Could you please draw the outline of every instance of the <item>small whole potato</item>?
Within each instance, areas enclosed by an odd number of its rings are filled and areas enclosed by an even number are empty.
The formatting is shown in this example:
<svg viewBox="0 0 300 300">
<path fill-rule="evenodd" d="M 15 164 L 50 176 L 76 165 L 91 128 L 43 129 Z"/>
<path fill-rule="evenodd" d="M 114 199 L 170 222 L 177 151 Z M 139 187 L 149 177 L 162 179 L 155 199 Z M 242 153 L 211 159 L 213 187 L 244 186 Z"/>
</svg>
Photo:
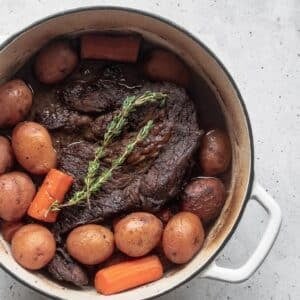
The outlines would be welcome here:
<svg viewBox="0 0 300 300">
<path fill-rule="evenodd" d="M 70 44 L 66 41 L 55 41 L 48 45 L 39 52 L 36 58 L 34 66 L 36 76 L 40 82 L 47 84 L 53 84 L 61 81 L 71 73 L 75 68 L 78 62 L 78 57 L 75 51 L 71 48 Z"/>
<path fill-rule="evenodd" d="M 160 49 L 154 49 L 149 55 L 145 61 L 143 67 L 144 72 L 146 76 L 155 81 L 169 81 L 175 83 L 184 87 L 187 87 L 189 83 L 190 77 L 189 71 L 182 61 L 174 54 L 168 51 Z"/>
<path fill-rule="evenodd" d="M 0 176 L 0 217 L 7 221 L 15 221 L 19 220 L 23 217 L 27 210 L 35 194 L 36 190 L 35 186 L 29 176 L 24 173 L 15 171 L 15 172 L 6 173 Z"/>
<path fill-rule="evenodd" d="M 195 214 L 188 212 L 180 212 L 171 218 L 165 228 L 163 234 L 162 243 L 164 252 L 167 258 L 171 261 L 177 264 L 182 264 L 187 262 L 192 259 L 195 254 L 200 250 L 203 244 L 205 235 L 204 230 L 202 224 L 200 220 Z"/>
<path fill-rule="evenodd" d="M 83 264 L 89 265 L 93 265 L 98 264 L 104 261 L 111 256 L 114 250 L 114 238 L 113 234 L 110 230 L 105 227 L 99 225 L 93 224 L 89 224 L 80 226 L 71 231 L 67 238 L 66 244 L 68 253 L 76 260 Z"/>
<path fill-rule="evenodd" d="M 15 79 L 5 83 L 0 86 L 0 105 L 1 109 L 0 120 L 0 127 L 5 128 L 3 127 L 8 127 L 13 126 L 19 122 L 23 120 L 28 113 L 32 105 L 32 93 L 28 86 L 21 80 Z"/>
<path fill-rule="evenodd" d="M 9 140 L 6 138 L 2 136 L 0 136 L 0 175 L 8 171 L 12 168 L 14 161 L 13 151 Z"/>
<path fill-rule="evenodd" d="M 24 225 L 23 223 L 19 221 L 13 222 L 8 222 L 6 221 L 1 224 L 1 233 L 5 241 L 9 242 L 10 243 L 14 235 L 18 230 L 19 229 Z"/>
<path fill-rule="evenodd" d="M 204 175 L 211 176 L 217 175 L 226 171 L 228 168 L 231 161 L 232 153 L 231 147 L 230 140 L 226 132 L 219 129 L 214 129 L 206 133 L 202 139 L 202 143 L 199 155 L 200 165 L 203 171 Z"/>
<path fill-rule="evenodd" d="M 199 178 L 190 182 L 185 188 L 181 196 L 182 202 L 181 208 L 183 211 L 187 211 L 191 212 L 195 214 L 201 219 L 204 224 L 206 224 L 212 221 L 218 217 L 220 213 L 225 202 L 226 194 L 224 185 L 221 180 L 217 178 L 208 177 L 206 178 Z"/>
<path fill-rule="evenodd" d="M 161 221 L 155 216 L 149 213 L 143 212 L 136 212 L 128 215 L 116 223 L 114 228 L 115 232 L 115 242 L 118 249 L 129 256 L 134 257 L 139 257 L 145 255 L 155 248 L 160 241 L 163 229 L 163 225 Z"/>
<path fill-rule="evenodd" d="M 54 238 L 51 232 L 46 228 L 40 225 L 36 224 L 29 224 L 20 228 L 14 235 L 12 239 L 11 247 L 13 256 L 16 261 L 22 266 L 27 269 L 32 270 L 37 270 L 42 268 L 48 264 L 53 258 L 55 254 L 56 248 L 56 243 Z"/>
<path fill-rule="evenodd" d="M 41 125 L 37 123 L 33 122 L 22 122 L 17 125 L 14 129 L 12 135 L 12 146 L 17 160 L 25 169 L 31 173 L 40 175 L 48 173 L 51 168 L 55 168 L 57 160 L 57 153 L 53 147 L 51 138 L 47 130 Z"/>
</svg>

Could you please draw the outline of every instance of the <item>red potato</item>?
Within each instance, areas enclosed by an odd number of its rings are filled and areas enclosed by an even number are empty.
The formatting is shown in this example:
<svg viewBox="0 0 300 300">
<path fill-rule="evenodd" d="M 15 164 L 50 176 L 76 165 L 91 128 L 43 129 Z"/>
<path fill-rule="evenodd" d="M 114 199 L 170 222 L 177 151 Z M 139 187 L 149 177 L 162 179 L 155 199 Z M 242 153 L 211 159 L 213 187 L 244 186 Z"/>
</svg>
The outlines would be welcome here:
<svg viewBox="0 0 300 300">
<path fill-rule="evenodd" d="M 56 248 L 56 243 L 54 238 L 51 232 L 46 228 L 40 225 L 36 224 L 29 224 L 20 228 L 13 236 L 11 246 L 12 254 L 15 260 L 22 266 L 27 269 L 32 270 L 37 270 L 42 268 L 48 264 L 53 258 L 55 254 Z"/>
<path fill-rule="evenodd" d="M 184 211 L 188 211 L 193 213 L 197 215 L 205 225 L 212 221 L 216 219 L 220 214 L 225 202 L 226 196 L 225 187 L 221 180 L 217 178 L 208 177 L 206 178 L 199 178 L 192 181 L 187 185 L 182 193 L 181 197 L 182 201 L 181 208 Z"/>
<path fill-rule="evenodd" d="M 156 247 L 159 242 L 161 238 L 163 227 L 162 222 L 155 216 L 149 213 L 143 212 L 136 212 L 128 215 L 117 222 L 114 227 L 115 237 L 115 242 L 118 249 L 129 256 L 134 257 L 138 257 L 143 256 L 147 254 Z"/>
<path fill-rule="evenodd" d="M 53 147 L 51 138 L 46 128 L 39 124 L 34 122 L 22 122 L 17 125 L 14 129 L 12 135 L 12 146 L 17 160 L 25 169 L 31 173 L 40 175 L 48 173 L 51 169 L 56 167 L 57 157 L 57 153 Z"/>
<path fill-rule="evenodd" d="M 75 52 L 67 41 L 55 41 L 48 45 L 39 52 L 37 56 L 35 61 L 34 68 L 36 76 L 40 82 L 47 84 L 53 84 L 61 81 L 70 74 L 74 70 L 78 63 L 78 57 L 76 52 Z"/>
<path fill-rule="evenodd" d="M 15 79 L 0 85 L 0 105 L 1 109 L 0 120 L 0 126 L 1 128 L 13 126 L 24 119 L 30 110 L 32 103 L 32 93 L 28 86 L 21 80 Z"/>
<path fill-rule="evenodd" d="M 125 62 L 136 62 L 139 52 L 141 42 L 141 38 L 136 35 L 123 35 L 119 36 L 113 35 L 112 36 L 106 35 L 92 34 L 88 34 L 81 37 L 81 59 L 98 59 L 118 61 Z"/>
<path fill-rule="evenodd" d="M 0 217 L 7 221 L 17 221 L 21 219 L 25 214 L 35 194 L 36 190 L 35 186 L 29 176 L 24 173 L 15 171 L 14 172 L 7 173 L 0 176 Z"/>
<path fill-rule="evenodd" d="M 90 224 L 76 227 L 68 236 L 66 243 L 67 249 L 70 255 L 78 261 L 84 264 L 89 265 L 93 265 L 98 264 L 104 261 L 111 256 L 114 250 L 114 237 L 112 232 L 108 229 L 102 226 L 93 224 Z"/>
<path fill-rule="evenodd" d="M 14 235 L 24 224 L 21 222 L 10 222 L 6 221 L 1 224 L 1 233 L 5 241 L 6 241 L 10 243 Z"/>
<path fill-rule="evenodd" d="M 195 214 L 188 212 L 180 212 L 171 218 L 164 230 L 162 242 L 164 252 L 167 258 L 171 261 L 177 264 L 182 264 L 187 262 L 192 259 L 195 254 L 200 250 L 203 244 L 205 235 L 204 230 L 202 224 L 200 220 Z"/>
<path fill-rule="evenodd" d="M 9 140 L 6 138 L 2 136 L 0 136 L 0 175 L 8 171 L 12 168 L 14 161 L 14 157 L 12 148 Z"/>
<path fill-rule="evenodd" d="M 202 144 L 200 150 L 199 157 L 200 165 L 203 171 L 204 175 L 210 176 L 214 176 L 225 172 L 228 168 L 231 161 L 232 153 L 231 147 L 230 140 L 226 132 L 220 129 L 211 130 L 204 135 L 202 139 Z"/>
<path fill-rule="evenodd" d="M 145 62 L 144 61 L 143 69 L 146 76 L 155 81 L 167 81 L 172 82 L 184 87 L 188 86 L 190 80 L 190 76 L 189 72 L 187 68 L 181 60 L 174 54 L 168 51 L 160 49 L 156 49 L 151 52 Z"/>
</svg>

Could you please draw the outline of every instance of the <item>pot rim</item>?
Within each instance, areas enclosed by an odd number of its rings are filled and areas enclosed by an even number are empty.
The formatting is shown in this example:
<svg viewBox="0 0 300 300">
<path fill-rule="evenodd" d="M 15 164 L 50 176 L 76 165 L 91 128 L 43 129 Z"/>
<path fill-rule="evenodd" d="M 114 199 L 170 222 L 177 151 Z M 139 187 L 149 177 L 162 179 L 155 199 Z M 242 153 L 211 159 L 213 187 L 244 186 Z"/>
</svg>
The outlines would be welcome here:
<svg viewBox="0 0 300 300">
<path fill-rule="evenodd" d="M 200 269 L 190 275 L 187 279 L 176 285 L 171 287 L 167 290 L 161 292 L 154 296 L 144 298 L 144 300 L 153 299 L 168 293 L 189 281 L 195 277 L 213 261 L 229 240 L 235 231 L 243 215 L 246 206 L 252 192 L 254 177 L 254 146 L 252 128 L 248 112 L 243 98 L 238 87 L 233 78 L 225 66 L 213 51 L 197 37 L 186 29 L 169 19 L 161 16 L 155 13 L 129 7 L 102 5 L 100 6 L 92 6 L 80 7 L 72 9 L 68 9 L 57 13 L 51 14 L 34 22 L 13 34 L 2 42 L 0 45 L 0 51 L 20 35 L 30 29 L 54 18 L 78 12 L 85 12 L 96 10 L 116 10 L 135 13 L 156 19 L 164 23 L 173 27 L 189 37 L 204 49 L 217 63 L 229 80 L 237 94 L 239 100 L 245 117 L 248 129 L 251 153 L 250 151 L 250 170 L 249 181 L 247 187 L 247 191 L 240 211 L 236 221 L 233 226 L 230 232 L 216 251 Z M 1 268 L 16 280 L 20 282 L 27 287 L 45 296 L 55 299 L 61 300 L 61 298 L 52 295 L 33 285 L 31 285 L 20 278 L 14 273 L 10 271 L 8 267 L 0 264 L 0 268 Z"/>
</svg>

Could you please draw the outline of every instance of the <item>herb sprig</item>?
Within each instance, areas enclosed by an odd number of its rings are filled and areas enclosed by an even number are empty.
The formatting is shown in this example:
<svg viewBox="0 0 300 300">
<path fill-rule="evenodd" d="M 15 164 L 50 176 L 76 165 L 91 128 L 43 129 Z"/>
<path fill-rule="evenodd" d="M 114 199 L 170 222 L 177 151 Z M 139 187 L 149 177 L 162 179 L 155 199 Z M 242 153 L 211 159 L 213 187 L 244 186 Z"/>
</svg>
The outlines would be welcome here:
<svg viewBox="0 0 300 300">
<path fill-rule="evenodd" d="M 96 193 L 112 176 L 113 172 L 123 164 L 128 157 L 133 151 L 138 143 L 142 141 L 146 138 L 153 127 L 153 122 L 151 119 L 139 132 L 135 138 L 128 144 L 126 146 L 122 154 L 117 158 L 113 161 L 111 167 L 106 169 L 102 172 L 100 176 L 93 180 L 89 190 L 90 194 Z M 64 207 L 67 207 L 77 205 L 87 199 L 87 190 L 82 190 L 75 193 L 71 199 L 67 202 L 63 204 L 59 204 L 56 200 L 52 205 L 51 208 L 52 211 L 57 211 Z"/>
<path fill-rule="evenodd" d="M 123 102 L 121 110 L 113 119 L 108 125 L 101 145 L 96 150 L 94 160 L 90 161 L 88 167 L 87 174 L 84 180 L 85 186 L 81 193 L 86 195 L 88 203 L 89 203 L 91 192 L 91 186 L 94 179 L 96 177 L 100 167 L 100 160 L 104 157 L 106 148 L 112 143 L 113 139 L 117 137 L 121 134 L 123 129 L 127 125 L 129 115 L 138 107 L 148 103 L 160 102 L 161 105 L 163 105 L 167 95 L 159 92 L 154 92 L 146 91 L 143 95 L 139 96 L 128 96 Z"/>
<path fill-rule="evenodd" d="M 145 104 L 158 102 L 162 105 L 164 105 L 167 95 L 159 92 L 154 92 L 146 91 L 142 96 L 128 96 L 123 102 L 121 110 L 108 125 L 101 145 L 96 150 L 94 159 L 89 162 L 87 173 L 84 179 L 84 187 L 79 191 L 75 192 L 71 198 L 64 204 L 59 204 L 56 200 L 48 210 L 57 211 L 64 207 L 76 205 L 86 200 L 90 206 L 90 196 L 99 190 L 103 184 L 109 180 L 112 176 L 112 172 L 125 162 L 127 158 L 134 149 L 137 143 L 145 139 L 153 126 L 153 120 L 149 121 L 139 132 L 135 139 L 127 145 L 122 155 L 113 161 L 111 167 L 105 170 L 98 176 L 98 171 L 99 173 L 101 159 L 105 156 L 105 151 L 115 138 L 119 136 L 128 122 L 128 118 L 131 113 L 135 111 L 136 108 Z"/>
</svg>

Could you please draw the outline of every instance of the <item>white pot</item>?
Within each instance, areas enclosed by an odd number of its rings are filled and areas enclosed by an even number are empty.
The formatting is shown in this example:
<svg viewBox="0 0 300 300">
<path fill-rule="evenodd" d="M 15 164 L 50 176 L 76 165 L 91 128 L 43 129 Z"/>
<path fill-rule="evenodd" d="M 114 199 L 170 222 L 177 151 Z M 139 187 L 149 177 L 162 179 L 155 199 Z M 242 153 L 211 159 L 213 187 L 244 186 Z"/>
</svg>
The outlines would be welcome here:
<svg viewBox="0 0 300 300">
<path fill-rule="evenodd" d="M 6 271 L 25 284 L 42 293 L 56 298 L 78 300 L 84 299 L 97 300 L 103 299 L 134 300 L 151 298 L 171 290 L 199 273 L 204 277 L 233 282 L 239 282 L 247 279 L 256 270 L 270 250 L 279 230 L 281 221 L 281 212 L 279 206 L 275 202 L 254 179 L 253 164 L 253 143 L 250 124 L 245 106 L 237 87 L 229 73 L 218 59 L 204 44 L 182 28 L 160 17 L 143 12 L 124 8 L 108 7 L 94 7 L 68 11 L 49 17 L 38 22 L 9 38 L 0 47 L 0 82 L 8 79 L 39 49 L 52 38 L 63 35 L 73 35 L 81 32 L 93 30 L 102 31 L 102 30 L 135 31 L 140 33 L 146 38 L 175 52 L 192 68 L 196 75 L 205 79 L 206 83 L 215 94 L 225 117 L 233 149 L 233 157 L 231 177 L 226 203 L 220 216 L 206 238 L 204 247 L 191 262 L 167 274 L 160 280 L 144 286 L 111 296 L 98 295 L 94 289 L 79 290 L 61 286 L 50 279 L 37 272 L 29 272 L 18 265 L 12 257 L 9 246 L 4 240 L 0 238 L 0 264 Z M 228 240 L 236 227 L 247 203 L 250 199 L 258 202 L 268 213 L 269 221 L 266 229 L 255 251 L 244 265 L 236 269 L 231 269 L 220 267 L 215 263 L 216 255 Z M 197 80 L 194 80 L 193 87 L 194 99 L 201 99 L 197 87 Z"/>
</svg>

